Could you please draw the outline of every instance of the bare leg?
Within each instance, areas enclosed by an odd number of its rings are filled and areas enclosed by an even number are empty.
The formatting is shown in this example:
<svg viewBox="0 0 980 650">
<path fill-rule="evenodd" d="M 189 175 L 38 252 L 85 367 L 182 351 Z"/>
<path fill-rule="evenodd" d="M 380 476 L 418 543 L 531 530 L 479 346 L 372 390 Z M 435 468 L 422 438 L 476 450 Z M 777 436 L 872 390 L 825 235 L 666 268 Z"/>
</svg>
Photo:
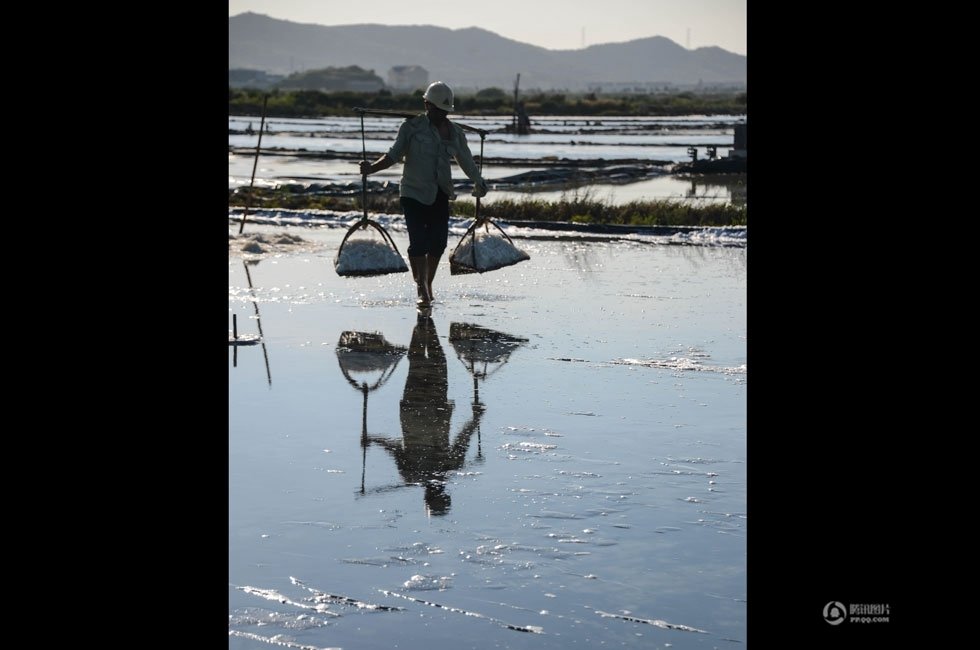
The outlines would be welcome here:
<svg viewBox="0 0 980 650">
<path fill-rule="evenodd" d="M 426 262 L 426 256 L 411 256 L 409 259 L 413 277 L 416 281 L 419 303 L 423 305 L 429 304 L 431 300 L 428 290 L 428 274 Z"/>
<path fill-rule="evenodd" d="M 432 283 L 437 271 L 441 255 L 438 256 L 428 255 L 426 257 L 427 270 L 426 277 L 426 286 L 429 298 L 430 301 L 435 299 L 432 287 Z"/>
</svg>

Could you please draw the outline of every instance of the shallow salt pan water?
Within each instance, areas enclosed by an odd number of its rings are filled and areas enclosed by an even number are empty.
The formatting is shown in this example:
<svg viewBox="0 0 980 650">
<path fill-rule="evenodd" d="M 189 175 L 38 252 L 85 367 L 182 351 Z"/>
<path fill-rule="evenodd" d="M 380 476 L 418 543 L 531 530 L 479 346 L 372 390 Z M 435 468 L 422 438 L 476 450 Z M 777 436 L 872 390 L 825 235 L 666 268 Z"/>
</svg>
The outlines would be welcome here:
<svg viewBox="0 0 980 650">
<path fill-rule="evenodd" d="M 290 246 L 267 245 L 257 254 L 229 245 L 229 332 L 235 316 L 240 336 L 261 336 L 260 344 L 229 347 L 229 648 L 389 648 L 746 647 L 746 248 L 678 246 L 555 238 L 513 239 L 531 260 L 486 274 L 451 276 L 444 256 L 435 284 L 436 302 L 429 319 L 418 317 L 410 274 L 362 278 L 339 278 L 332 264 L 344 230 L 246 225 L 245 235 L 265 242 L 288 241 Z M 408 248 L 404 233 L 393 231 L 399 249 Z"/>
</svg>

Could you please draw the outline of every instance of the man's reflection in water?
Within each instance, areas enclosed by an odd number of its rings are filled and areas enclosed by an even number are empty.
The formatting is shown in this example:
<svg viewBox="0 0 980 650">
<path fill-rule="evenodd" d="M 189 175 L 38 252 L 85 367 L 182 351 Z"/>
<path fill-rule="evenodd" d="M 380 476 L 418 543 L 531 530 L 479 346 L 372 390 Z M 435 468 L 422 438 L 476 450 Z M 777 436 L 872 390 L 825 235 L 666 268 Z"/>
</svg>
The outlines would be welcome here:
<svg viewBox="0 0 980 650">
<path fill-rule="evenodd" d="M 474 403 L 472 417 L 463 427 L 454 440 L 450 441 L 450 428 L 454 402 L 448 399 L 448 377 L 446 356 L 440 343 L 431 317 L 420 315 L 414 329 L 407 355 L 409 366 L 403 397 L 400 403 L 400 417 L 402 429 L 402 439 L 397 441 L 378 436 L 368 436 L 368 440 L 385 448 L 394 458 L 402 479 L 407 483 L 423 485 L 427 511 L 432 515 L 442 516 L 449 512 L 452 500 L 445 488 L 447 475 L 464 467 L 471 438 L 478 428 L 483 411 L 482 404 Z"/>
</svg>

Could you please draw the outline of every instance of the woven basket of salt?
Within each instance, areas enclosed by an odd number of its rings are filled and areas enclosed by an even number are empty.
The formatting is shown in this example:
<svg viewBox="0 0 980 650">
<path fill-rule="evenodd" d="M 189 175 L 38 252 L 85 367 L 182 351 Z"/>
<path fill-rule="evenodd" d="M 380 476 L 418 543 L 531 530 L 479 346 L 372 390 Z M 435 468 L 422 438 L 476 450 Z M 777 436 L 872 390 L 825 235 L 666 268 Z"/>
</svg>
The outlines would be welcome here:
<svg viewBox="0 0 980 650">
<path fill-rule="evenodd" d="M 516 247 L 510 237 L 494 222 L 488 218 L 475 220 L 462 237 L 450 257 L 450 270 L 452 275 L 472 273 L 482 273 L 510 266 L 531 259 L 526 252 Z M 491 224 L 497 232 L 491 231 Z"/>
<path fill-rule="evenodd" d="M 335 269 L 339 276 L 375 276 L 408 271 L 408 267 L 389 233 L 378 223 L 368 218 L 367 205 L 367 176 L 362 174 L 362 198 L 363 216 L 358 222 L 351 226 L 342 241 L 334 261 Z M 361 112 L 362 160 L 366 160 L 364 112 Z M 358 237 L 351 237 L 358 232 Z"/>
<path fill-rule="evenodd" d="M 350 227 L 342 242 L 334 261 L 335 269 L 339 276 L 375 276 L 408 271 L 408 267 L 388 232 L 378 223 L 365 217 Z"/>
</svg>

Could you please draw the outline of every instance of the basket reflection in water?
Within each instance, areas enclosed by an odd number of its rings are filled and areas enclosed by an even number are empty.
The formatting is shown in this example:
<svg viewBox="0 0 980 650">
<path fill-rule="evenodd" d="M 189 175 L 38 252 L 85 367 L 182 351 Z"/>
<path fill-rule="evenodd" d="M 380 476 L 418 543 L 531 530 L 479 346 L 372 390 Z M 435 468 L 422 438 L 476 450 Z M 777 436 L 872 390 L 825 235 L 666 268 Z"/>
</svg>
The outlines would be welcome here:
<svg viewBox="0 0 980 650">
<path fill-rule="evenodd" d="M 401 358 L 406 354 L 406 347 L 388 342 L 381 333 L 370 332 L 346 331 L 341 334 L 336 350 L 338 361 L 345 378 L 356 388 L 363 391 L 366 399 L 367 393 L 381 387 L 390 377 Z M 370 383 L 365 379 L 358 380 L 355 375 L 375 379 Z"/>
<path fill-rule="evenodd" d="M 426 511 L 431 515 L 442 516 L 451 510 L 451 498 L 446 488 L 451 474 L 484 460 L 480 443 L 480 422 L 486 407 L 479 399 L 478 382 L 485 379 L 506 363 L 513 351 L 528 340 L 468 324 L 450 323 L 450 341 L 457 355 L 474 377 L 474 393 L 470 417 L 451 438 L 452 418 L 455 405 L 449 396 L 447 357 L 440 342 L 434 322 L 427 316 L 418 316 L 407 352 L 409 366 L 403 393 L 399 403 L 399 416 L 402 432 L 400 439 L 369 433 L 367 429 L 367 393 L 382 386 L 392 374 L 405 349 L 387 342 L 382 335 L 359 332 L 343 332 L 336 352 L 343 372 L 350 382 L 364 393 L 363 425 L 361 434 L 362 456 L 361 494 L 382 492 L 407 486 L 423 486 Z M 378 445 L 392 456 L 402 481 L 397 485 L 366 489 L 365 482 L 367 448 L 372 445 Z M 354 381 L 353 372 L 374 372 L 378 378 L 372 383 Z M 478 442 L 475 457 L 467 461 L 467 456 L 474 433 Z"/>
<path fill-rule="evenodd" d="M 374 332 L 344 331 L 340 336 L 336 350 L 336 355 L 342 372 L 350 384 L 363 393 L 362 426 L 361 439 L 362 451 L 362 469 L 361 494 L 365 492 L 365 466 L 368 435 L 367 426 L 367 414 L 368 394 L 384 385 L 392 375 L 399 362 L 406 352 L 406 348 L 387 341 L 382 334 Z"/>
<path fill-rule="evenodd" d="M 468 369 L 474 380 L 474 403 L 479 403 L 478 380 L 484 380 L 505 365 L 513 352 L 529 340 L 471 324 L 453 322 L 450 326 L 450 334 L 449 339 L 458 357 Z"/>
</svg>

